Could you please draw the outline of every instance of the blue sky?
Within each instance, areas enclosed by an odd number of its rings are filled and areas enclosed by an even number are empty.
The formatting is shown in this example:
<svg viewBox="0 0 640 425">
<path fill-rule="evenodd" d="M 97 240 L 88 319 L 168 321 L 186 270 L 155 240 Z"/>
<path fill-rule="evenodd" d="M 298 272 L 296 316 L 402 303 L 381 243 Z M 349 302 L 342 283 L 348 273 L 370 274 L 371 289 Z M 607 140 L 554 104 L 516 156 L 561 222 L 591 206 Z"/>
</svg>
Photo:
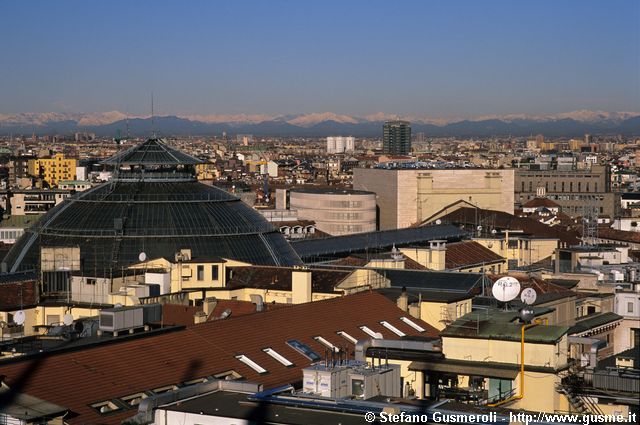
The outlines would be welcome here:
<svg viewBox="0 0 640 425">
<path fill-rule="evenodd" d="M 149 1 L 31 1 L 7 0 L 1 1 L 0 113 L 29 112 L 83 112 L 117 110 L 134 114 L 148 113 L 150 92 L 154 93 L 158 114 L 290 114 L 328 111 L 359 116 L 380 112 L 447 118 L 510 113 L 547 114 L 583 109 L 614 111 L 640 111 L 640 2 L 636 0 L 422 1 L 281 1 Z"/>
</svg>

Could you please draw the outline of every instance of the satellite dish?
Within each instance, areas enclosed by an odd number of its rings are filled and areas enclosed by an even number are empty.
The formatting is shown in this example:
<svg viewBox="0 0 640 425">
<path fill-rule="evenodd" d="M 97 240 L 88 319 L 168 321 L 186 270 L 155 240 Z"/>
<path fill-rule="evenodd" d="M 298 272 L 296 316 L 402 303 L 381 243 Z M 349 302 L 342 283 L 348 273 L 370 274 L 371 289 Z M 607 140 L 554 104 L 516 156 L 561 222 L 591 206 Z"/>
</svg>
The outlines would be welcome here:
<svg viewBox="0 0 640 425">
<path fill-rule="evenodd" d="M 63 319 L 63 321 L 64 325 L 68 326 L 72 324 L 74 320 L 74 319 L 72 315 L 67 313 L 68 314 L 64 314 Z"/>
<path fill-rule="evenodd" d="M 483 227 L 480 225 L 478 225 L 477 228 L 478 231 L 481 231 Z"/>
<path fill-rule="evenodd" d="M 526 288 L 522 291 L 521 296 L 521 301 L 525 304 L 529 305 L 533 305 L 537 299 L 537 295 L 536 291 L 532 288 Z"/>
<path fill-rule="evenodd" d="M 144 262 L 147 258 L 147 256 L 145 252 L 140 252 L 138 258 L 140 262 Z"/>
<path fill-rule="evenodd" d="M 441 219 L 437 219 L 435 222 L 436 225 L 438 225 L 442 224 L 442 220 Z"/>
<path fill-rule="evenodd" d="M 80 333 L 84 330 L 84 326 L 82 322 L 83 321 L 76 321 L 74 325 L 74 330 L 79 333 Z"/>
<path fill-rule="evenodd" d="M 510 301 L 516 298 L 520 291 L 520 284 L 518 280 L 510 276 L 506 276 L 499 279 L 493 284 L 492 291 L 493 296 L 499 301 L 506 302 Z"/>
<path fill-rule="evenodd" d="M 494 229 L 490 232 L 494 235 L 497 234 L 497 230 L 495 229 Z"/>
<path fill-rule="evenodd" d="M 120 303 L 116 303 L 114 306 L 114 308 L 121 308 L 124 306 Z"/>
<path fill-rule="evenodd" d="M 0 329 L 2 329 L 6 328 L 8 324 L 7 323 L 6 321 L 0 321 Z"/>
<path fill-rule="evenodd" d="M 14 314 L 14 322 L 18 325 L 23 325 L 26 319 L 26 315 L 24 311 L 20 310 Z"/>
<path fill-rule="evenodd" d="M 375 333 L 375 338 L 378 339 L 384 339 L 382 333 L 378 332 Z"/>
</svg>

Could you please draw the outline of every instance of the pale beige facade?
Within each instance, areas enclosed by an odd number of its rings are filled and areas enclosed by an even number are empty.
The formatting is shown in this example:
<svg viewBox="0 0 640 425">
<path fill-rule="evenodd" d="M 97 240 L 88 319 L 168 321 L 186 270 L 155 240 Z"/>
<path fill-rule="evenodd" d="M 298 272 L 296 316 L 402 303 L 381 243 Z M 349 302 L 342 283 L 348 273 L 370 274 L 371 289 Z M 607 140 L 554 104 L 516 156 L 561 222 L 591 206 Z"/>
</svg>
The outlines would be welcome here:
<svg viewBox="0 0 640 425">
<path fill-rule="evenodd" d="M 376 231 L 376 194 L 371 192 L 348 190 L 309 190 L 301 189 L 290 191 L 290 209 L 298 211 L 298 219 L 313 220 L 316 224 L 317 229 L 334 236 Z"/>
<path fill-rule="evenodd" d="M 443 169 L 407 170 L 355 168 L 353 182 L 354 189 L 376 192 L 376 198 L 379 209 L 379 230 L 385 230 L 409 227 L 426 219 L 448 205 L 463 200 L 484 209 L 502 211 L 512 214 L 514 210 L 514 171 L 510 169 Z"/>
<path fill-rule="evenodd" d="M 472 238 L 475 242 L 479 243 L 502 257 L 506 258 L 510 267 L 522 267 L 534 264 L 554 255 L 555 251 L 559 246 L 559 239 L 553 238 L 537 238 L 510 232 L 506 232 L 504 236 Z"/>
</svg>

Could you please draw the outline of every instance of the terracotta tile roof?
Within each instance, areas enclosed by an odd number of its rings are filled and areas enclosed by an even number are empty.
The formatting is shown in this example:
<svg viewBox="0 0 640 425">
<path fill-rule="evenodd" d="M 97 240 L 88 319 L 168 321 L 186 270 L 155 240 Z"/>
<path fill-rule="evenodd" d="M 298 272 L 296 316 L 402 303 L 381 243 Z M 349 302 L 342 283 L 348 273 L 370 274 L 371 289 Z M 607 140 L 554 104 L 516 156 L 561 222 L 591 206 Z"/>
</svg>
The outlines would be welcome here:
<svg viewBox="0 0 640 425">
<path fill-rule="evenodd" d="M 361 267 L 366 267 L 371 261 L 357 255 L 351 255 L 351 256 L 339 259 L 330 263 L 332 265 L 340 266 Z M 427 268 L 422 265 L 409 257 L 405 257 L 405 269 L 410 270 L 426 270 Z"/>
<path fill-rule="evenodd" d="M 537 294 L 537 298 L 535 305 L 543 304 L 554 300 L 576 296 L 577 296 L 577 293 L 562 286 L 545 279 L 540 278 L 523 273 L 509 273 L 508 275 L 517 279 L 520 283 L 522 289 L 529 288 L 533 288 Z M 494 282 L 506 275 L 487 275 Z"/>
<path fill-rule="evenodd" d="M 341 266 L 360 267 L 364 267 L 370 262 L 367 259 L 354 256 L 350 256 L 343 258 L 339 259 L 330 263 L 332 265 Z"/>
<path fill-rule="evenodd" d="M 232 289 L 246 287 L 271 289 L 280 290 L 291 290 L 291 277 L 293 269 L 280 267 L 258 266 L 252 266 L 248 267 L 241 267 L 227 268 L 232 272 L 232 276 L 227 282 L 227 287 Z M 339 270 L 324 270 L 312 269 L 312 289 L 314 292 L 331 293 L 335 293 L 334 288 L 352 272 Z"/>
<path fill-rule="evenodd" d="M 228 300 L 221 300 L 219 299 L 214 309 L 207 320 L 215 320 L 219 318 L 226 309 L 232 310 L 229 319 L 250 314 L 260 314 L 256 310 L 256 305 L 250 301 Z M 292 307 L 292 304 L 268 303 L 263 303 L 263 311 L 269 311 L 282 308 Z"/>
<path fill-rule="evenodd" d="M 534 198 L 523 204 L 523 208 L 535 208 L 539 207 L 552 208 L 560 208 L 560 205 L 551 200 L 547 198 Z"/>
<path fill-rule="evenodd" d="M 427 268 L 421 264 L 414 260 L 406 256 L 405 261 L 405 269 L 408 270 L 427 270 Z"/>
<path fill-rule="evenodd" d="M 500 261 L 504 261 L 503 257 L 497 254 L 480 244 L 474 241 L 464 241 L 455 243 L 447 244 L 445 258 L 445 267 L 448 269 L 457 269 L 472 266 L 474 265 L 489 264 Z"/>
<path fill-rule="evenodd" d="M 502 230 L 520 230 L 528 234 L 540 237 L 553 238 L 557 238 L 568 246 L 577 245 L 580 241 L 578 232 L 568 229 L 563 226 L 549 226 L 534 219 L 525 217 L 519 217 L 500 211 L 462 207 L 440 218 L 443 223 L 460 224 L 476 227 L 479 222 L 486 228 Z"/>
<path fill-rule="evenodd" d="M 29 306 L 33 306 L 37 304 L 38 300 L 37 283 L 34 275 L 33 277 L 30 272 L 19 272 L 21 273 L 4 274 L 0 282 L 0 311 L 14 311 Z M 12 275 L 15 279 L 11 279 Z"/>
<path fill-rule="evenodd" d="M 163 318 L 162 322 L 164 325 L 195 326 L 194 316 L 198 312 L 204 311 L 202 306 L 190 306 L 175 304 L 163 304 Z M 232 319 L 244 315 L 257 313 L 255 304 L 249 301 L 227 300 L 217 299 L 215 307 L 206 320 L 210 321 L 219 319 L 223 312 L 228 309 L 232 311 L 228 319 Z M 290 307 L 290 304 L 283 304 L 265 303 L 262 311 L 268 311 L 280 308 Z"/>
<path fill-rule="evenodd" d="M 0 365 L 0 374 L 14 391 L 31 395 L 65 407 L 72 411 L 65 420 L 71 424 L 117 424 L 137 413 L 136 408 L 102 415 L 89 405 L 118 398 L 139 392 L 209 376 L 234 369 L 248 380 L 262 383 L 268 388 L 301 381 L 301 368 L 311 365 L 311 361 L 285 343 L 290 339 L 298 339 L 322 356 L 325 348 L 312 337 L 322 336 L 333 344 L 346 347 L 352 358 L 355 346 L 335 333 L 342 330 L 359 339 L 368 337 L 358 326 L 366 325 L 374 331 L 382 333 L 385 339 L 399 338 L 379 323 L 384 319 L 410 336 L 438 337 L 438 331 L 423 321 L 411 318 L 427 331 L 419 333 L 399 319 L 407 315 L 387 298 L 377 292 L 366 292 L 329 300 L 303 304 L 258 314 L 247 315 L 230 320 L 219 320 L 163 334 L 113 342 L 66 352 L 44 353 L 28 359 L 14 359 Z M 294 363 L 296 367 L 285 367 L 261 350 L 269 346 Z M 266 374 L 260 375 L 234 357 L 240 354 L 244 354 L 267 370 Z"/>
<path fill-rule="evenodd" d="M 640 232 L 627 231 L 619 230 L 608 227 L 603 226 L 598 228 L 598 238 L 611 240 L 623 242 L 636 243 L 640 243 Z"/>
<path fill-rule="evenodd" d="M 194 316 L 198 311 L 202 311 L 202 307 L 190 306 L 175 304 L 162 304 L 162 323 L 165 325 L 177 325 L 188 326 L 194 324 Z"/>
</svg>

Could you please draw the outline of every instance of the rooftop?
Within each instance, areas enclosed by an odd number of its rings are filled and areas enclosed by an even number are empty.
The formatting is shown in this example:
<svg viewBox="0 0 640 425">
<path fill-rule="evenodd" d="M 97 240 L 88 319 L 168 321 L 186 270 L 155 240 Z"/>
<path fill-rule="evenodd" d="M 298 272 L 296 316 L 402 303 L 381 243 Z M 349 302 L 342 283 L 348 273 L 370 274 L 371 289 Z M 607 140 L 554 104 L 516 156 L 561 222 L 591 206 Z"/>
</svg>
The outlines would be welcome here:
<svg viewBox="0 0 640 425">
<path fill-rule="evenodd" d="M 114 165 L 167 165 L 171 166 L 180 165 L 191 165 L 203 163 L 202 160 L 195 158 L 167 145 L 163 140 L 153 138 L 122 151 L 111 157 L 101 162 L 101 164 Z"/>
<path fill-rule="evenodd" d="M 373 252 L 381 250 L 388 250 L 394 246 L 402 246 L 419 243 L 437 239 L 459 239 L 467 234 L 456 226 L 444 225 L 434 225 L 393 230 L 379 231 L 332 237 L 294 241 L 291 244 L 300 257 L 308 260 L 327 259 L 338 256 L 347 256 L 352 253 L 365 252 Z"/>
<path fill-rule="evenodd" d="M 441 332 L 441 336 L 446 337 L 515 341 L 521 341 L 521 324 L 517 322 L 519 315 L 517 311 L 505 311 L 493 309 L 482 311 L 475 311 L 467 314 L 456 320 Z M 554 344 L 568 332 L 569 327 L 564 326 L 538 325 L 527 329 L 525 336 L 525 342 L 533 343 Z M 549 309 L 534 308 L 536 316 L 547 313 Z"/>
<path fill-rule="evenodd" d="M 104 424 L 117 424 L 136 413 L 135 409 L 127 408 L 103 415 L 90 405 L 166 386 L 175 385 L 233 370 L 248 380 L 263 383 L 267 389 L 302 380 L 301 369 L 313 363 L 310 359 L 286 343 L 294 338 L 322 356 L 326 347 L 313 338 L 319 335 L 336 346 L 345 347 L 351 358 L 355 348 L 354 344 L 336 333 L 342 330 L 357 339 L 369 338 L 359 327 L 364 326 L 381 333 L 385 339 L 400 339 L 379 322 L 386 321 L 409 336 L 437 337 L 438 331 L 420 319 L 410 318 L 427 331 L 419 332 L 399 319 L 407 314 L 396 307 L 395 303 L 374 291 L 334 299 L 298 305 L 266 312 L 250 314 L 230 320 L 219 320 L 170 332 L 132 339 L 117 339 L 111 343 L 62 352 L 36 354 L 30 357 L 9 359 L 0 363 L 0 375 L 6 376 L 6 382 L 13 391 L 28 394 L 68 408 L 72 413 L 64 420 L 71 424 L 99 423 Z M 263 348 L 271 348 L 295 365 L 288 368 L 264 352 Z M 261 374 L 235 357 L 241 353 L 268 371 Z"/>
<path fill-rule="evenodd" d="M 448 269 L 455 269 L 486 264 L 491 264 L 505 261 L 505 258 L 497 254 L 491 250 L 474 241 L 462 241 L 446 245 L 445 266 Z"/>
<path fill-rule="evenodd" d="M 347 189 L 343 188 L 325 187 L 320 188 L 314 187 L 308 188 L 299 188 L 291 189 L 291 193 L 304 193 L 315 194 L 338 195 L 369 195 L 374 196 L 377 195 L 373 192 L 361 190 Z"/>
<path fill-rule="evenodd" d="M 623 317 L 612 312 L 606 312 L 604 313 L 598 313 L 590 315 L 585 318 L 576 321 L 575 325 L 570 328 L 569 331 L 570 334 L 577 334 L 611 323 L 619 321 L 623 319 Z"/>
</svg>

